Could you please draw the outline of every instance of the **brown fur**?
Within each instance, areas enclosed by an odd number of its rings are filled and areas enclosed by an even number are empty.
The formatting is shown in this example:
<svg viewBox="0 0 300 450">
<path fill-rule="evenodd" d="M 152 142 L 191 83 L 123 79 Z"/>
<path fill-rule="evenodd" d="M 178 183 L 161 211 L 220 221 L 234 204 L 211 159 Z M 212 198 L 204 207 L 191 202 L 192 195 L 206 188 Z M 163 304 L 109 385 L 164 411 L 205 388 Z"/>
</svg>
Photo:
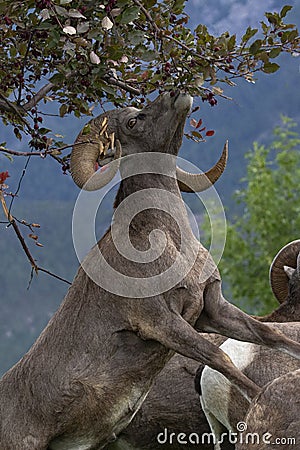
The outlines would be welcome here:
<svg viewBox="0 0 300 450">
<path fill-rule="evenodd" d="M 259 444 L 255 441 L 251 446 L 251 450 L 268 450 L 281 449 L 292 450 L 299 448 L 300 438 L 300 420 L 299 416 L 300 398 L 300 369 L 287 373 L 275 379 L 265 386 L 259 395 L 252 402 L 245 418 L 247 425 L 247 433 L 256 433 L 260 438 Z M 246 444 L 237 444 L 236 450 L 244 450 Z M 269 433 L 264 442 L 263 438 L 265 433 Z M 292 438 L 295 441 L 287 441 Z"/>
<path fill-rule="evenodd" d="M 160 185 L 168 192 L 175 192 L 179 200 L 176 217 L 180 218 L 189 236 L 189 244 L 196 252 L 197 258 L 192 268 L 183 280 L 167 292 L 156 296 L 141 299 L 120 297 L 104 290 L 92 281 L 84 270 L 80 268 L 61 306 L 30 350 L 0 381 L 0 450 L 54 450 L 101 449 L 126 427 L 142 403 L 156 377 L 175 352 L 206 364 L 223 373 L 250 399 L 258 393 L 258 387 L 239 371 L 219 348 L 202 337 L 197 331 L 217 332 L 231 337 L 263 344 L 286 351 L 300 359 L 300 345 L 286 338 L 269 327 L 256 321 L 227 302 L 222 296 L 220 276 L 208 252 L 192 234 L 183 202 L 181 202 L 174 168 L 174 177 L 160 178 Z M 116 134 L 127 154 L 156 151 L 177 154 L 182 139 L 184 123 L 188 108 L 183 95 L 172 98 L 166 93 L 144 110 L 146 116 L 133 131 L 126 127 L 127 109 L 120 111 Z M 185 261 L 179 250 L 179 236 L 173 221 L 163 212 L 149 209 L 143 212 L 130 229 L 133 246 L 143 249 L 150 230 L 160 228 L 164 231 L 167 244 L 164 252 L 155 265 L 139 264 L 127 260 L 125 266 L 123 258 L 116 250 L 109 230 L 98 244 L 110 264 L 130 276 L 141 277 L 166 269 L 178 254 Z M 95 247 L 88 255 L 86 262 L 101 274 L 102 270 Z M 157 187 L 158 179 L 150 175 L 144 179 L 148 187 Z M 127 195 L 135 188 L 133 179 Z M 122 230 L 122 220 L 115 225 Z M 129 109 L 128 115 L 136 114 L 134 110 Z M 126 165 L 120 168 L 123 175 Z"/>
</svg>

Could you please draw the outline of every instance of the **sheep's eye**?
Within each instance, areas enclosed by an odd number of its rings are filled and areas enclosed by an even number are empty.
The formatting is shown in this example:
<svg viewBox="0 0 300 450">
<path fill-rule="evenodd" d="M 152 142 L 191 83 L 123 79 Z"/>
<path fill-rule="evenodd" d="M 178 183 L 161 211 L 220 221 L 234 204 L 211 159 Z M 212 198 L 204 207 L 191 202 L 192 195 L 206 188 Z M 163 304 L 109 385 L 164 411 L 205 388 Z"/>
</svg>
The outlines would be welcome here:
<svg viewBox="0 0 300 450">
<path fill-rule="evenodd" d="M 137 122 L 137 119 L 135 118 L 131 118 L 130 120 L 129 118 L 127 125 L 129 128 L 133 128 Z"/>
</svg>

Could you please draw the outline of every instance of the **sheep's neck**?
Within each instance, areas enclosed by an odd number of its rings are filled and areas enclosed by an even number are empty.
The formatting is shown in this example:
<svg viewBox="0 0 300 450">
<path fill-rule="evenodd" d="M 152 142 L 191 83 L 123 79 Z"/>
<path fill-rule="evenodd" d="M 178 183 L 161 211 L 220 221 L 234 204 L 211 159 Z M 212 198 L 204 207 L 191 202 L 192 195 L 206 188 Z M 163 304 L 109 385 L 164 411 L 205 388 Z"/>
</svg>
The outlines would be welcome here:
<svg viewBox="0 0 300 450">
<path fill-rule="evenodd" d="M 142 190 L 151 189 L 161 189 L 167 191 L 176 196 L 180 198 L 180 192 L 178 186 L 177 181 L 175 177 L 171 177 L 165 176 L 158 174 L 146 173 L 148 174 L 141 174 L 130 177 L 122 180 L 118 191 L 115 200 L 114 207 L 117 208 L 121 202 L 134 193 Z"/>
</svg>

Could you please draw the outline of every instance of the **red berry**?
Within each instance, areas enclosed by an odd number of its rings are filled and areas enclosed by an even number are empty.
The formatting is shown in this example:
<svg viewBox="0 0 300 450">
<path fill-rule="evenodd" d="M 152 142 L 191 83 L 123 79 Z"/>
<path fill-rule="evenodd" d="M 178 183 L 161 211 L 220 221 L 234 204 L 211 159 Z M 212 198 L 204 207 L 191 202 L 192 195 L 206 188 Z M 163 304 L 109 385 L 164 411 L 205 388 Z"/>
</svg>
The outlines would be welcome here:
<svg viewBox="0 0 300 450">
<path fill-rule="evenodd" d="M 39 129 L 39 125 L 36 123 L 35 122 L 34 129 L 37 130 Z"/>
<path fill-rule="evenodd" d="M 165 72 L 169 72 L 171 67 L 171 64 L 168 62 L 166 62 L 164 68 Z"/>
<path fill-rule="evenodd" d="M 38 122 L 42 123 L 43 122 L 43 118 L 42 117 L 38 117 L 37 120 Z"/>
<path fill-rule="evenodd" d="M 6 17 L 5 15 L 4 20 L 6 24 L 7 26 L 8 24 L 8 26 L 12 24 L 12 20 L 7 16 Z"/>
</svg>

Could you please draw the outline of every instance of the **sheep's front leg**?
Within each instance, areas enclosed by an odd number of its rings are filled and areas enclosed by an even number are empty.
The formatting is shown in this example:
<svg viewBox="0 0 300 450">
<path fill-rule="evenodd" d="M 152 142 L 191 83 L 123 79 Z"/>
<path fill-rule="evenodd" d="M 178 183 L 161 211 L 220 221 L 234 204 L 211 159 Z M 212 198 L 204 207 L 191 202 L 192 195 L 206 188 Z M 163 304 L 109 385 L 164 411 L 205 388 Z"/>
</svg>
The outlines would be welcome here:
<svg viewBox="0 0 300 450">
<path fill-rule="evenodd" d="M 284 352 L 300 360 L 300 344 L 288 338 L 271 326 L 258 321 L 253 318 L 225 300 L 222 294 L 220 282 L 214 282 L 206 287 L 204 294 L 204 308 L 195 326 L 197 330 L 205 332 L 215 332 L 231 338 L 256 344 L 270 347 Z"/>
<path fill-rule="evenodd" d="M 153 321 L 148 317 L 147 323 L 140 321 L 138 334 L 144 339 L 152 339 L 158 341 L 167 348 L 199 362 L 207 365 L 220 372 L 230 380 L 242 393 L 249 401 L 257 395 L 260 390 L 257 385 L 244 375 L 232 362 L 228 355 L 216 346 L 204 338 L 188 323 L 178 314 L 168 310 L 168 313 L 158 315 Z"/>
</svg>

